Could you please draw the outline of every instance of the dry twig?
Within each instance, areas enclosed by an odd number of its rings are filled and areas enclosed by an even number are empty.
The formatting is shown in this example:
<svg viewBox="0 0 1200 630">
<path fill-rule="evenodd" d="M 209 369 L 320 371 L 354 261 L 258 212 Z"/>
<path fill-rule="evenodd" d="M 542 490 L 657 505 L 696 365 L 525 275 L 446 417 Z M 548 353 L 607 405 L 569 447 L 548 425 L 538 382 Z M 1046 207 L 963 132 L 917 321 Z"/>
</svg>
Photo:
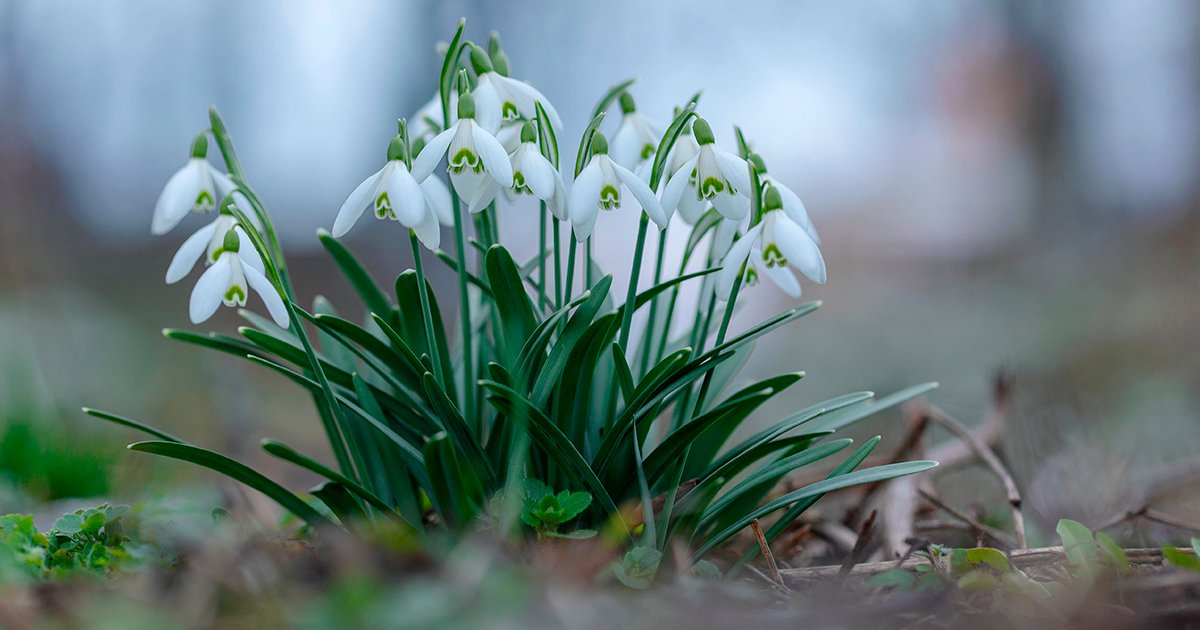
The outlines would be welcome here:
<svg viewBox="0 0 1200 630">
<path fill-rule="evenodd" d="M 774 556 L 766 539 L 758 519 L 754 519 L 751 523 L 751 527 L 756 537 L 762 553 L 770 571 L 772 579 L 779 588 L 786 589 L 782 576 L 775 560 Z"/>
<path fill-rule="evenodd" d="M 917 490 L 921 497 L 963 522 L 974 532 L 985 535 L 994 541 L 1010 549 L 1017 547 L 1017 543 L 1010 536 L 996 529 L 981 523 L 967 514 L 952 507 L 925 490 Z"/>
</svg>

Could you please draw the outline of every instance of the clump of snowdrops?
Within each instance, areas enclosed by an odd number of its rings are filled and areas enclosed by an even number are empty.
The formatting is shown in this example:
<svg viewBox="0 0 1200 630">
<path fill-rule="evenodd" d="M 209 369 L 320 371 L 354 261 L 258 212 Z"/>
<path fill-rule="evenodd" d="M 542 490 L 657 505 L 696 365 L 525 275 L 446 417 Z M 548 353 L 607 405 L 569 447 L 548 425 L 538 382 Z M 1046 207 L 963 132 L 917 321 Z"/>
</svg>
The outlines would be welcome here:
<svg viewBox="0 0 1200 630">
<path fill-rule="evenodd" d="M 272 217 L 247 177 L 218 111 L 191 144 L 190 161 L 167 182 L 153 214 L 152 231 L 163 235 L 193 214 L 211 221 L 185 240 L 167 269 L 166 282 L 182 281 L 204 260 L 190 300 L 190 319 L 199 325 L 223 305 L 245 308 L 254 291 L 270 318 L 244 308 L 238 335 L 167 329 L 166 337 L 232 355 L 286 376 L 311 395 L 335 461 L 321 462 L 271 438 L 261 442 L 265 451 L 327 480 L 303 494 L 285 488 L 244 464 L 129 418 L 92 409 L 87 413 L 147 432 L 153 439 L 128 448 L 203 465 L 262 492 L 312 527 L 397 528 L 416 544 L 490 527 L 501 536 L 597 537 L 628 552 L 615 571 L 629 584 L 651 580 L 667 545 L 682 543 L 693 566 L 756 519 L 774 519 L 764 534 L 771 541 L 826 492 L 927 470 L 936 463 L 919 461 L 859 469 L 880 438 L 854 447 L 834 432 L 931 389 L 927 383 L 879 399 L 859 391 L 800 408 L 780 420 L 756 419 L 757 432 L 731 439 L 757 408 L 801 380 L 803 372 L 780 374 L 733 390 L 731 385 L 758 339 L 817 310 L 818 302 L 797 305 L 742 330 L 730 326 L 735 306 L 766 280 L 796 299 L 802 291 L 796 272 L 816 283 L 827 280 L 818 234 L 798 196 L 773 176 L 736 126 L 731 149 L 718 145 L 711 124 L 698 114 L 699 94 L 680 104 L 664 127 L 638 111 L 628 80 L 601 96 L 572 156 L 559 152 L 567 130 L 544 94 L 516 78 L 495 34 L 485 47 L 464 40 L 462 21 L 445 54 L 434 97 L 387 142 L 384 165 L 354 189 L 318 239 L 360 297 L 366 318 L 352 322 L 321 297 L 303 307 L 294 291 Z M 415 265 L 382 287 L 338 239 L 359 225 L 366 209 L 407 235 Z M 591 257 L 597 223 L 618 212 L 638 213 L 637 233 L 624 296 L 613 295 L 613 279 Z M 541 240 L 532 257 L 518 261 L 499 238 L 496 204 L 516 204 Z M 840 460 L 825 479 L 763 502 L 784 475 L 840 454 Z M 457 272 L 456 295 L 439 295 L 427 281 L 424 264 L 436 260 Z M 689 232 L 679 260 L 666 259 L 666 238 L 671 229 Z M 699 284 L 697 304 L 682 304 L 682 284 Z M 621 111 L 610 140 L 602 129 L 614 105 Z M 207 159 L 213 144 L 224 161 L 225 173 Z M 449 318 L 439 304 L 457 297 L 457 313 Z"/>
</svg>

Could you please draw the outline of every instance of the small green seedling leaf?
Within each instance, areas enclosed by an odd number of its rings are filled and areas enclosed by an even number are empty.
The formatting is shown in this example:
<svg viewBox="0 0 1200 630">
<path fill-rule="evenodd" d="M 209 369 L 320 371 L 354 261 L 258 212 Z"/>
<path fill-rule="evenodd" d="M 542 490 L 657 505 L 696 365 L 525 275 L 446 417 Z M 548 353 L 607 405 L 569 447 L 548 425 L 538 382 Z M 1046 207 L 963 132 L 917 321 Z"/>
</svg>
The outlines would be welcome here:
<svg viewBox="0 0 1200 630">
<path fill-rule="evenodd" d="M 1076 521 L 1068 519 L 1061 519 L 1058 524 L 1056 530 L 1060 537 L 1069 563 L 1074 569 L 1078 577 L 1089 580 L 1094 579 L 1098 572 L 1096 561 L 1098 554 L 1098 549 L 1092 533 L 1087 527 Z"/>
</svg>

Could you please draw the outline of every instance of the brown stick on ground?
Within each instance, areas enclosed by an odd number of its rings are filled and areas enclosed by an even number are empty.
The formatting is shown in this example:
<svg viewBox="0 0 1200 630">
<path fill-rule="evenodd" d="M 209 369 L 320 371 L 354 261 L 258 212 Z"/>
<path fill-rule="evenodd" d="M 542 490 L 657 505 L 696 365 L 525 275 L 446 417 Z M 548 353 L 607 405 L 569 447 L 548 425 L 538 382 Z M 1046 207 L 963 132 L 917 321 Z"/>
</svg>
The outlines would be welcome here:
<svg viewBox="0 0 1200 630">
<path fill-rule="evenodd" d="M 849 575 L 854 565 L 860 563 L 865 557 L 866 551 L 875 531 L 875 523 L 878 512 L 873 509 L 860 528 L 857 540 L 854 546 L 843 562 L 839 576 L 842 578 Z"/>
<path fill-rule="evenodd" d="M 1011 402 L 1013 389 L 1013 379 L 1009 374 L 999 373 L 994 380 L 992 402 L 979 425 L 975 426 L 972 432 L 979 443 L 994 447 L 1002 439 L 1005 429 L 1007 412 Z M 939 462 L 939 466 L 935 471 L 935 475 L 943 475 L 974 460 L 974 455 L 968 444 L 957 440 L 942 442 L 925 453 L 927 458 Z"/>
<path fill-rule="evenodd" d="M 917 490 L 921 497 L 968 525 L 973 530 L 990 538 L 994 541 L 1010 549 L 1017 546 L 1016 541 L 1006 534 L 982 523 L 945 503 L 935 496 L 924 490 Z"/>
<path fill-rule="evenodd" d="M 772 578 L 776 585 L 781 588 L 786 589 L 782 576 L 775 560 L 774 556 L 766 539 L 758 519 L 754 519 L 750 525 L 756 537 L 763 556 L 768 566 Z"/>
<path fill-rule="evenodd" d="M 1023 569 L 1066 561 L 1066 554 L 1062 546 L 1015 550 L 1008 554 L 1010 562 L 1017 568 Z M 895 568 L 908 569 L 930 562 L 924 557 L 911 557 L 898 564 L 894 561 L 875 562 L 855 565 L 851 571 L 851 575 L 866 576 L 876 575 Z M 782 569 L 781 573 L 785 579 L 822 579 L 835 577 L 841 572 L 841 565 L 826 565 L 822 566 L 788 569 Z M 1164 561 L 1162 550 L 1158 548 L 1135 548 L 1124 550 L 1130 564 L 1143 566 L 1152 565 L 1162 565 Z M 1176 549 L 1184 553 L 1194 553 L 1190 547 Z"/>
<path fill-rule="evenodd" d="M 1017 546 L 1022 549 L 1027 548 L 1024 524 L 1021 509 L 1021 497 L 1015 481 L 1007 469 L 992 450 L 977 439 L 967 427 L 937 407 L 931 405 L 927 411 L 930 419 L 942 426 L 968 445 L 974 455 L 988 467 L 1000 480 L 1004 486 L 1012 515 Z"/>
</svg>

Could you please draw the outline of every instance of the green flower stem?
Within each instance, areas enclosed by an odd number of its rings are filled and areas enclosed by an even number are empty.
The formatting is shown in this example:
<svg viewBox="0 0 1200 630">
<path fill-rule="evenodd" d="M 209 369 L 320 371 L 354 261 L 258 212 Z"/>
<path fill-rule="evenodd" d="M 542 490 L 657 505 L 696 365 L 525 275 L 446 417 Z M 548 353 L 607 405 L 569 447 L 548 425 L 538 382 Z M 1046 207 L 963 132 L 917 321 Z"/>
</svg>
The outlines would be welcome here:
<svg viewBox="0 0 1200 630">
<path fill-rule="evenodd" d="M 562 281 L 562 273 L 560 243 L 560 220 L 556 217 L 552 218 L 554 250 L 554 256 L 555 288 L 555 306 L 556 310 L 561 308 L 563 304 Z"/>
<path fill-rule="evenodd" d="M 584 290 L 590 290 L 593 285 L 592 271 L 593 263 L 593 237 L 589 236 L 586 240 L 585 247 L 584 276 Z"/>
<path fill-rule="evenodd" d="M 439 385 L 444 384 L 445 376 L 441 371 L 442 364 L 434 330 L 434 325 L 428 296 L 429 284 L 424 272 L 420 245 L 415 231 L 410 228 L 409 233 L 413 256 L 415 269 L 418 279 L 418 287 L 419 297 L 431 360 L 433 365 L 433 374 Z"/>
<path fill-rule="evenodd" d="M 653 336 L 656 328 L 658 305 L 659 301 L 656 297 L 650 303 L 645 338 L 641 348 L 641 360 L 638 374 L 643 375 L 648 371 L 650 364 L 650 359 L 654 342 Z M 657 286 L 661 281 L 662 271 L 666 246 L 666 230 L 660 231 L 653 279 L 651 286 Z M 670 320 L 668 318 L 666 327 L 662 335 L 664 345 L 669 334 Z"/>
<path fill-rule="evenodd" d="M 575 263 L 577 256 L 577 241 L 572 234 L 570 237 L 570 242 L 568 250 L 566 277 L 566 283 L 563 302 L 566 303 L 572 299 L 573 287 L 575 272 Z"/>
<path fill-rule="evenodd" d="M 463 225 L 462 208 L 457 192 L 450 186 L 454 219 L 454 230 L 457 264 L 458 262 L 458 280 L 459 288 L 463 365 L 463 400 L 464 418 L 474 418 L 473 349 L 470 306 L 468 290 L 468 272 Z M 480 427 L 476 427 L 477 435 Z"/>
<path fill-rule="evenodd" d="M 546 257 L 545 253 L 546 249 L 547 228 L 546 213 L 546 203 L 543 201 L 539 203 L 539 232 L 538 261 L 538 292 L 540 296 L 546 296 L 547 281 L 546 272 Z"/>
<path fill-rule="evenodd" d="M 619 337 L 619 343 L 622 349 L 628 356 L 628 342 L 631 330 L 634 307 L 639 283 L 641 266 L 649 220 L 648 215 L 642 211 L 640 219 L 629 283 L 625 304 L 622 315 L 622 324 Z M 590 253 L 590 239 L 589 241 L 589 255 Z"/>
</svg>

